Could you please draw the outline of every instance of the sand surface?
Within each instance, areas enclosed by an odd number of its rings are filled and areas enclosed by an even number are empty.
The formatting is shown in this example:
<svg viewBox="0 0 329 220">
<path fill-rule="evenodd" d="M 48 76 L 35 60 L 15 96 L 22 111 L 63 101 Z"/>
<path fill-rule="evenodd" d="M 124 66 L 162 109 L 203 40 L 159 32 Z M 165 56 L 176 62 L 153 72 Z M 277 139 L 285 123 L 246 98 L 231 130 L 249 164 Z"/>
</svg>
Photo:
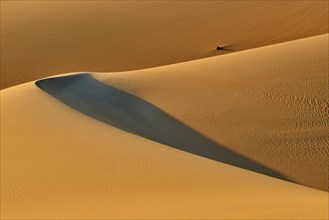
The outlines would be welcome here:
<svg viewBox="0 0 329 220">
<path fill-rule="evenodd" d="M 32 83 L 28 83 L 1 91 L 1 218 L 6 219 L 65 219 L 69 218 L 80 219 L 139 218 L 144 219 L 153 218 L 217 219 L 222 218 L 281 219 L 328 219 L 328 193 L 283 181 L 227 165 L 165 146 L 117 129 L 88 117 L 64 105 L 38 88 Z"/>
<path fill-rule="evenodd" d="M 32 82 L 1 91 L 1 218 L 59 218 L 192 218 L 301 219 L 328 219 L 328 193 L 245 170 L 172 148 L 123 131 L 96 120 L 70 108 L 38 88 Z M 299 183 L 325 190 L 326 164 L 325 159 L 328 155 L 327 107 L 328 101 L 326 82 L 327 70 L 327 46 L 328 34 L 315 37 L 223 56 L 140 71 L 121 73 L 93 74 L 96 78 L 147 100 L 204 134 L 257 162 L 264 164 L 285 174 Z"/>
<path fill-rule="evenodd" d="M 184 123 L 217 142 L 239 153 L 284 175 L 294 182 L 308 186 L 328 191 L 329 123 L 329 113 L 328 34 L 319 36 L 240 52 L 212 58 L 138 71 L 134 71 L 123 73 L 101 74 L 94 74 L 95 77 L 113 86 L 142 98 L 157 106 Z"/>
<path fill-rule="evenodd" d="M 89 71 L 103 71 L 107 72 L 140 69 L 208 57 L 232 51 L 215 51 L 216 46 L 225 46 L 233 51 L 237 51 L 328 33 L 328 1 L 191 1 L 187 3 L 183 1 L 1 1 L 1 89 L 47 76 L 68 72 Z"/>
<path fill-rule="evenodd" d="M 76 110 L 97 120 L 101 121 L 109 125 L 171 147 L 221 162 L 267 175 L 284 180 L 290 180 L 282 175 L 231 150 L 217 143 L 189 127 L 160 109 L 148 102 L 130 94 L 105 84 L 95 79 L 89 74 L 77 74 L 73 75 L 49 78 L 36 81 L 37 86 L 58 100 Z"/>
<path fill-rule="evenodd" d="M 188 1 L 97 1 L 1 1 L 1 213 L 1 219 L 251 219 L 328 219 L 329 192 L 329 108 L 328 1 Z M 33 80 L 51 76 L 74 75 L 88 72 L 98 81 L 90 87 L 90 81 L 70 87 L 70 81 L 60 80 L 38 88 Z M 223 46 L 229 50 L 215 51 L 216 46 Z"/>
</svg>

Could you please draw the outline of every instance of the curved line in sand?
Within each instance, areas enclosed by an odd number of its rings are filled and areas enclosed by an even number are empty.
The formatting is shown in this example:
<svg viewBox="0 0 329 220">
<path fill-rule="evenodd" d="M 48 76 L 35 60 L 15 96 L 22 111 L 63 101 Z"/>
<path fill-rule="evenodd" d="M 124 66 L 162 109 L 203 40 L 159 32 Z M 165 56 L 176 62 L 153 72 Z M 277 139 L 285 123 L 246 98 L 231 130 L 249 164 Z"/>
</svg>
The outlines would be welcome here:
<svg viewBox="0 0 329 220">
<path fill-rule="evenodd" d="M 130 94 L 105 84 L 94 79 L 91 75 L 86 73 L 61 77 L 51 78 L 40 80 L 35 83 L 39 88 L 51 95 L 63 103 L 80 112 L 105 123 L 123 130 L 166 145 L 177 149 L 217 161 L 259 173 L 291 182 L 288 178 L 277 172 L 244 156 L 239 154 L 220 144 L 215 142 L 171 116 L 157 107 L 142 99 Z"/>
</svg>

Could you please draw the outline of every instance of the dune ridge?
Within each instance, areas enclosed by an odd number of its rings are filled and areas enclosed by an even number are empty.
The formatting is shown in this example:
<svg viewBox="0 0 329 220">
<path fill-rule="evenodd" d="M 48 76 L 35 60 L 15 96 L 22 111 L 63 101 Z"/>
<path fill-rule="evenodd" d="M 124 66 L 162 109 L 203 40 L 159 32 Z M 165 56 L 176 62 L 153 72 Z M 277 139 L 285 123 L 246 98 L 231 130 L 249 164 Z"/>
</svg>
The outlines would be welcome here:
<svg viewBox="0 0 329 220">
<path fill-rule="evenodd" d="M 27 2 L 1 1 L 1 52 L 7 55 L 1 59 L 1 89 L 1 127 L 1 194 L 0 219 L 255 219 L 329 219 L 329 197 L 328 190 L 329 124 L 328 37 L 328 1 L 263 1 L 242 2 L 215 1 L 201 2 L 193 1 L 187 5 L 182 2 L 87 2 L 31 1 Z M 105 87 L 151 104 L 194 131 L 200 136 L 225 146 L 234 156 L 239 155 L 283 175 L 292 182 L 285 181 L 182 151 L 131 133 L 125 121 L 129 114 L 137 116 L 125 101 L 113 102 L 124 109 L 111 115 L 113 122 L 106 124 L 94 119 L 98 109 L 89 109 L 102 102 L 107 111 L 111 103 L 104 99 L 96 99 L 92 91 L 103 92 L 91 86 L 84 89 L 70 85 L 73 81 L 64 79 L 79 79 L 79 73 L 55 74 L 80 70 L 88 73 Z M 66 97 L 78 107 L 85 105 L 94 115 L 87 111 L 83 114 L 62 103 Z M 218 56 L 215 46 L 227 46 L 238 52 Z M 40 90 L 35 83 L 47 91 L 46 82 L 61 101 Z M 100 73 L 92 71 L 120 71 L 154 66 L 160 67 L 122 72 Z M 55 78 L 21 84 L 16 84 L 51 75 Z M 144 129 L 143 117 L 134 121 L 139 129 Z M 159 135 L 159 130 L 149 131 Z M 148 33 L 155 40 L 150 42 Z M 161 137 L 165 144 L 169 141 Z"/>
<path fill-rule="evenodd" d="M 280 179 L 290 181 L 286 177 L 264 166 L 238 154 L 235 152 L 213 141 L 187 126 L 155 106 L 137 97 L 119 90 L 95 80 L 90 74 L 79 74 L 68 76 L 44 79 L 36 82 L 37 86 L 63 103 L 84 114 L 110 125 L 126 131 L 155 141 L 165 145 L 220 162 L 246 169 Z"/>
<path fill-rule="evenodd" d="M 59 102 L 38 88 L 31 82 L 1 91 L 1 218 L 6 219 L 152 219 L 160 218 L 183 219 L 229 219 L 328 219 L 328 193 L 273 178 L 224 164 L 171 148 L 115 128 L 88 117 Z"/>
<path fill-rule="evenodd" d="M 0 91 L 1 97 L 1 219 L 28 218 L 32 219 L 103 218 L 140 218 L 144 219 L 165 218 L 212 219 L 224 218 L 265 219 L 328 219 L 328 193 L 266 176 L 183 152 L 109 126 L 74 110 L 40 90 L 31 82 Z M 327 35 L 315 37 L 223 56 L 157 68 L 121 73 L 94 73 L 93 77 L 154 104 L 197 131 L 217 141 L 222 141 L 233 150 L 275 168 L 300 183 L 325 190 L 325 161 L 327 153 L 327 124 L 324 104 L 328 103 L 327 96 Z M 278 136 L 291 138 L 281 142 L 275 141 Z M 308 137 L 313 145 L 304 145 Z M 231 135 L 240 136 L 236 143 Z M 286 156 L 291 157 L 287 164 Z"/>
<path fill-rule="evenodd" d="M 243 1 L 191 1 L 187 3 L 183 1 L 10 1 L 1 1 L 1 34 L 1 53 L 6 55 L 1 57 L 1 89 L 40 78 L 68 72 L 124 71 L 159 66 L 224 54 L 231 51 L 217 51 L 216 46 L 225 47 L 235 52 L 312 36 L 328 33 L 328 1 Z"/>
<path fill-rule="evenodd" d="M 114 87 L 135 95 L 157 106 L 189 126 L 215 141 L 224 145 L 236 152 L 279 172 L 294 182 L 319 189 L 328 191 L 329 126 L 328 113 L 329 97 L 328 74 L 328 34 L 318 36 L 221 56 L 161 67 L 122 73 L 93 73 L 95 78 Z"/>
</svg>

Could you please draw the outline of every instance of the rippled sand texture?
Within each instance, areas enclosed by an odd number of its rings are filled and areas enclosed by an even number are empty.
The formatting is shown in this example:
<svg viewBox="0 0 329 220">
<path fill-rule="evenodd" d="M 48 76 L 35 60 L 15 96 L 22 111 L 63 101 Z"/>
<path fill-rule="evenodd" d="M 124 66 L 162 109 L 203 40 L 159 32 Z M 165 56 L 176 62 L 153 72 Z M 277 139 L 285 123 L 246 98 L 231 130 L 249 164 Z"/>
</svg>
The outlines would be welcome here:
<svg viewBox="0 0 329 220">
<path fill-rule="evenodd" d="M 1 172 L 0 219 L 260 219 L 328 219 L 329 195 L 329 108 L 328 1 L 15 1 L 1 1 Z M 76 75 L 64 79 L 73 79 L 82 73 L 89 73 L 94 84 L 83 84 L 70 90 L 66 81 L 52 79 L 55 83 L 56 96 L 34 81 L 44 77 L 60 77 L 66 75 Z M 223 46 L 226 50 L 216 51 L 216 46 Z M 106 115 L 108 121 L 98 120 Z M 182 133 L 175 132 L 177 127 L 181 128 Z"/>
<path fill-rule="evenodd" d="M 1 1 L 1 53 L 6 55 L 1 57 L 1 88 L 5 88 L 25 82 L 61 73 L 83 71 L 103 71 L 107 72 L 147 68 L 218 55 L 217 46 L 225 46 L 233 51 L 237 51 L 328 33 L 328 1 L 246 1 L 167 1 Z M 222 51 L 219 53 L 228 53 L 232 51 Z"/>
<path fill-rule="evenodd" d="M 73 110 L 59 102 L 32 84 L 28 83 L 1 92 L 1 219 L 64 219 L 139 218 L 144 219 L 175 218 L 200 219 L 210 218 L 293 219 L 302 219 L 327 218 L 328 196 L 326 192 L 305 187 L 230 166 L 165 146 L 117 129 L 97 121 Z"/>
<path fill-rule="evenodd" d="M 231 150 L 215 142 L 187 126 L 175 118 L 148 102 L 135 96 L 112 87 L 94 79 L 91 75 L 86 73 L 73 75 L 43 79 L 36 82 L 38 87 L 63 103 L 78 111 L 95 119 L 103 122 L 109 125 L 171 147 L 224 163 L 284 180 L 290 180 L 282 175 Z"/>
<path fill-rule="evenodd" d="M 184 152 L 120 130 L 81 114 L 53 98 L 38 88 L 32 82 L 1 91 L 1 218 L 95 218 L 189 218 L 301 219 L 328 219 L 328 193 L 266 176 Z M 301 183 L 323 189 L 326 175 L 324 159 L 327 155 L 327 125 L 325 109 L 328 103 L 325 77 L 327 73 L 326 47 L 328 35 L 317 37 L 241 52 L 235 54 L 135 72 L 112 74 L 94 74 L 97 78 L 149 101 L 201 132 L 236 151 L 282 172 Z"/>
<path fill-rule="evenodd" d="M 329 123 L 329 113 L 328 34 L 319 36 L 250 50 L 228 55 L 145 70 L 114 74 L 95 74 L 95 76 L 115 87 L 147 100 L 198 131 L 229 148 L 277 171 L 293 181 L 300 184 L 328 191 Z"/>
</svg>

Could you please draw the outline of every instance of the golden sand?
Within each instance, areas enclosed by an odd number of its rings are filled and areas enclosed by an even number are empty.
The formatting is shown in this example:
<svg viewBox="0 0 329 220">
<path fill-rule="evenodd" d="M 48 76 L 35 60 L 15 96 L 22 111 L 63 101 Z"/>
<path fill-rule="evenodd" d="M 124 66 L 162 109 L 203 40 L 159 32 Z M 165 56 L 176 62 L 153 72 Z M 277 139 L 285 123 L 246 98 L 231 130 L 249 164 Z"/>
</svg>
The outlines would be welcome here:
<svg viewBox="0 0 329 220">
<path fill-rule="evenodd" d="M 308 186 L 328 191 L 329 124 L 328 107 L 329 103 L 328 48 L 328 34 L 319 36 L 265 47 L 212 58 L 144 70 L 113 74 L 94 74 L 97 78 L 115 87 L 136 95 L 154 104 L 198 131 L 229 148 L 284 174 L 294 182 Z"/>
<path fill-rule="evenodd" d="M 1 219 L 215 219 L 328 219 L 329 194 L 328 177 L 329 138 L 328 15 L 328 1 L 188 1 L 45 1 L 1 1 Z M 35 86 L 33 80 L 62 73 L 75 74 L 79 72 L 91 72 L 96 79 L 148 101 L 182 122 L 220 144 L 289 178 L 291 182 L 281 180 L 184 152 L 121 130 L 98 121 L 68 107 Z M 221 45 L 229 50 L 219 51 L 214 49 Z"/>
<path fill-rule="evenodd" d="M 105 218 L 202 218 L 301 219 L 328 219 L 328 192 L 318 190 L 269 177 L 210 160 L 165 146 L 114 128 L 90 118 L 69 108 L 42 91 L 32 82 L 1 91 L 1 218 L 92 218 L 96 219 Z M 325 44 L 329 35 L 316 37 L 224 56 L 140 71 L 115 74 L 94 74 L 100 79 L 153 102 L 174 116 L 229 147 L 283 172 L 301 183 L 321 188 L 324 183 L 323 161 L 328 152 L 325 143 L 327 137 L 325 116 L 321 109 L 327 101 L 324 79 L 326 73 Z M 289 134 L 290 139 L 285 142 L 277 140 L 280 135 L 281 139 Z M 309 47 L 314 48 L 308 53 L 301 53 Z M 299 100 L 305 97 L 312 105 Z M 312 144 L 306 143 L 307 138 L 312 139 Z"/>
<path fill-rule="evenodd" d="M 328 33 L 328 1 L 243 1 L 164 1 L 1 1 L 1 53 L 6 55 L 1 57 L 1 89 L 43 77 L 69 72 L 87 71 L 91 72 L 100 71 L 106 72 L 141 69 L 203 58 L 231 52 L 229 51 L 215 51 L 216 46 L 225 46 L 234 52 L 311 36 Z"/>
</svg>

